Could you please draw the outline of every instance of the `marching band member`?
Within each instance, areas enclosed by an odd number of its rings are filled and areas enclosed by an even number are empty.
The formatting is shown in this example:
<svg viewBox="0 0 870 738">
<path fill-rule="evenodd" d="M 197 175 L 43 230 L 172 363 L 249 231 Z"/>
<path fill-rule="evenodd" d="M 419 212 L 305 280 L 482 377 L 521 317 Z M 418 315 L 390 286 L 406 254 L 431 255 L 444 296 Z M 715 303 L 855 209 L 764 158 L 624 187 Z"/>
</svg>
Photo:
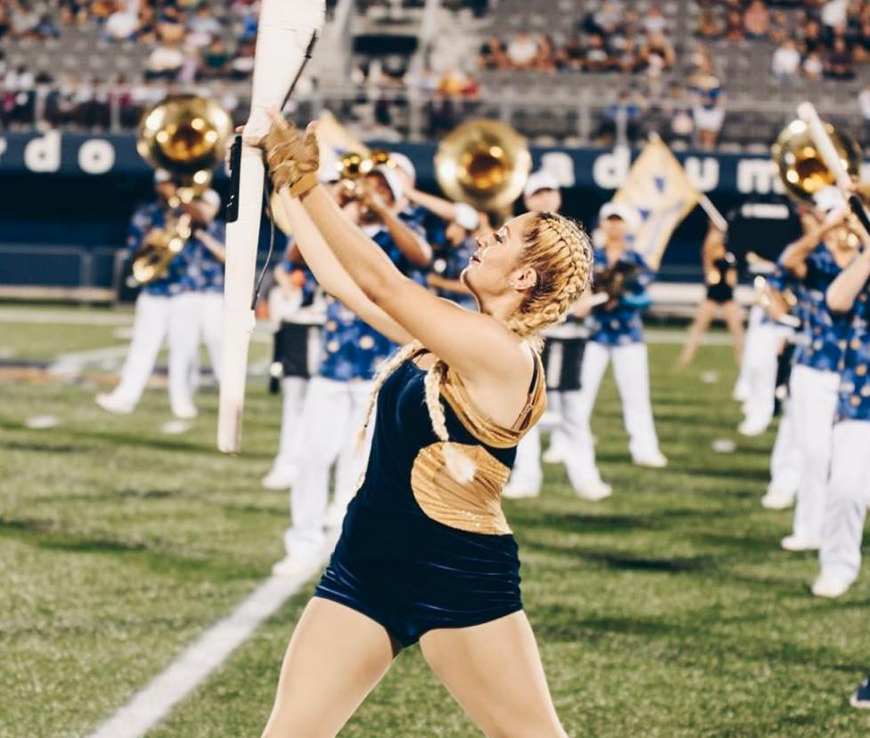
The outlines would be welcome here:
<svg viewBox="0 0 870 738">
<path fill-rule="evenodd" d="M 687 366 L 693 359 L 701 339 L 720 307 L 727 327 L 732 336 L 735 359 L 739 367 L 741 363 L 744 339 L 743 317 L 740 307 L 734 299 L 734 292 L 738 279 L 738 268 L 735 256 L 726 249 L 724 233 L 718 229 L 710 222 L 707 235 L 702 248 L 702 260 L 704 269 L 706 288 L 706 298 L 699 307 L 679 360 L 681 366 Z"/>
<path fill-rule="evenodd" d="M 517 449 L 517 455 L 510 480 L 503 493 L 504 497 L 512 499 L 534 497 L 539 496 L 543 480 L 540 427 L 535 425 L 522 440 Z M 530 175 L 525 186 L 523 203 L 527 212 L 548 212 L 559 213 L 562 205 L 562 197 L 558 182 L 550 172 L 540 170 Z M 549 463 L 559 463 L 564 456 L 563 441 L 564 434 L 561 423 L 552 433 L 548 459 Z M 550 390 L 548 394 L 548 407 L 551 412 L 559 413 L 561 409 L 561 392 Z"/>
<path fill-rule="evenodd" d="M 843 595 L 856 579 L 860 570 L 862 537 L 867 507 L 870 502 L 870 236 L 856 221 L 852 228 L 862 239 L 865 250 L 831 283 L 827 293 L 827 306 L 837 314 L 848 317 L 850 321 L 842 363 L 836 406 L 836 419 L 831 438 L 831 470 L 828 484 L 820 560 L 820 573 L 811 590 L 816 596 L 834 598 Z"/>
<path fill-rule="evenodd" d="M 276 284 L 270 296 L 270 314 L 274 320 L 281 321 L 275 330 L 284 330 L 283 339 L 292 343 L 281 348 L 285 356 L 289 355 L 292 366 L 288 368 L 285 360 L 282 364 L 283 375 L 280 380 L 282 399 L 282 413 L 278 453 L 269 472 L 262 480 L 263 488 L 275 490 L 290 489 L 296 481 L 304 428 L 302 420 L 305 394 L 310 377 L 308 357 L 310 351 L 312 322 L 301 320 L 303 313 L 311 311 L 314 306 L 318 287 L 313 275 L 300 261 L 301 257 L 291 239 L 283 262 L 277 266 L 274 272 Z M 315 309 L 315 315 L 321 312 Z"/>
<path fill-rule="evenodd" d="M 365 463 L 365 455 L 355 444 L 356 430 L 362 425 L 377 368 L 396 348 L 389 339 L 363 321 L 335 298 L 329 297 L 327 304 L 326 322 L 322 335 L 322 358 L 318 374 L 308 384 L 302 418 L 303 436 L 300 452 L 301 464 L 290 498 L 292 524 L 284 536 L 288 558 L 276 565 L 275 572 L 293 572 L 321 554 L 326 540 L 324 526 L 340 523 Z M 393 168 L 381 166 L 366 176 L 364 198 L 347 203 L 345 209 L 367 237 L 371 238 L 403 273 L 409 274 L 429 265 L 431 251 L 418 232 L 399 218 L 396 209 L 404 195 L 401 181 Z M 327 510 L 329 470 L 337 459 L 333 506 Z"/>
<path fill-rule="evenodd" d="M 667 460 L 660 450 L 655 430 L 649 391 L 649 378 L 647 352 L 643 337 L 642 309 L 648 304 L 647 288 L 654 276 L 641 255 L 628 247 L 626 239 L 627 224 L 634 220 L 634 213 L 622 204 L 611 202 L 602 207 L 599 218 L 605 244 L 595 250 L 595 266 L 599 272 L 617 267 L 635 275 L 626 285 L 626 295 L 594 308 L 589 295 L 579 302 L 575 312 L 579 316 L 589 315 L 591 334 L 584 353 L 580 389 L 563 395 L 563 416 L 567 427 L 571 453 L 566 458 L 567 471 L 575 492 L 582 498 L 593 500 L 603 499 L 612 493 L 612 488 L 602 481 L 596 465 L 590 420 L 600 384 L 609 362 L 613 361 L 615 378 L 622 403 L 624 424 L 630 437 L 629 449 L 634 464 L 654 468 L 666 467 Z"/>
<path fill-rule="evenodd" d="M 845 204 L 841 194 L 833 187 L 817 193 L 816 200 L 827 219 L 814 227 L 786 249 L 781 258 L 784 268 L 800 280 L 806 302 L 805 340 L 796 349 L 789 387 L 792 415 L 801 457 L 801 481 L 797 496 L 792 534 L 782 540 L 782 548 L 792 551 L 815 550 L 822 545 L 826 493 L 831 457 L 831 437 L 837 406 L 840 378 L 838 370 L 842 358 L 847 322 L 832 314 L 825 302 L 825 294 L 829 286 L 854 256 L 854 249 L 849 240 L 850 232 L 845 223 Z"/>
<path fill-rule="evenodd" d="M 558 321 L 588 285 L 591 257 L 588 239 L 580 228 L 561 216 L 537 212 L 512 219 L 495 233 L 482 238 L 464 278 L 482 308 L 477 314 L 440 299 L 401 274 L 381 248 L 347 221 L 315 180 L 317 145 L 311 132 L 305 139 L 277 119 L 266 142 L 270 171 L 298 233 L 306 232 L 326 268 L 319 273 L 312 254 L 308 264 L 359 314 L 406 347 L 383 366 L 376 384 L 374 438 L 367 469 L 348 511 L 335 552 L 291 639 L 264 738 L 294 735 L 335 736 L 390 667 L 399 650 L 419 642 L 429 664 L 486 736 L 520 733 L 541 738 L 564 738 L 520 596 L 517 549 L 498 502 L 521 436 L 542 416 L 545 400 L 543 368 L 533 346 L 540 330 Z"/>
<path fill-rule="evenodd" d="M 169 296 L 180 289 L 184 273 L 182 260 L 176 257 L 163 277 L 143 286 L 136 300 L 133 334 L 119 383 L 112 392 L 98 394 L 95 400 L 100 407 L 109 412 L 117 414 L 128 414 L 133 412 L 143 393 L 169 329 Z M 154 185 L 157 201 L 141 207 L 134 212 L 128 229 L 127 246 L 133 255 L 146 245 L 150 239 L 165 225 L 168 209 L 168 201 L 174 197 L 177 188 L 169 172 L 163 169 L 157 169 L 154 174 Z"/>
</svg>

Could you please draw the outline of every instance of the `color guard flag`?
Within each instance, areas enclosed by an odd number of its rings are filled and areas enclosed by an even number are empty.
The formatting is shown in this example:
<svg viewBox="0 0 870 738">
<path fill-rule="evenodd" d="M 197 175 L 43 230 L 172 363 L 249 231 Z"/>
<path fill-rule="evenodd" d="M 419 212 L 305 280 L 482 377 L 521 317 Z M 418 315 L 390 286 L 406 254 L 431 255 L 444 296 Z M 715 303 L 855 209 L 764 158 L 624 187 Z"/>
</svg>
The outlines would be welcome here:
<svg viewBox="0 0 870 738">
<path fill-rule="evenodd" d="M 681 164 L 662 140 L 657 138 L 650 141 L 633 164 L 627 179 L 614 196 L 614 202 L 629 206 L 639 215 L 633 234 L 633 248 L 642 255 L 653 270 L 658 270 L 665 249 L 675 229 L 697 204 L 702 195 L 690 182 Z"/>
</svg>

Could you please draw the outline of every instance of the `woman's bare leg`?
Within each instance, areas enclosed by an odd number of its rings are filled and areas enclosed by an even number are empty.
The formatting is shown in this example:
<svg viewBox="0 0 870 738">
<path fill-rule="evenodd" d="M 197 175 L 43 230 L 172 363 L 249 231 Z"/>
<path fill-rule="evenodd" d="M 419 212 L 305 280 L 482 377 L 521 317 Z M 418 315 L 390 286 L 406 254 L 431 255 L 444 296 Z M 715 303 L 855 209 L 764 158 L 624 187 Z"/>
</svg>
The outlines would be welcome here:
<svg viewBox="0 0 870 738">
<path fill-rule="evenodd" d="M 699 306 L 695 318 L 691 327 L 685 344 L 679 359 L 679 365 L 684 367 L 691 363 L 701 339 L 711 323 L 716 311 L 716 305 L 712 300 L 705 299 Z"/>
<path fill-rule="evenodd" d="M 388 670 L 398 650 L 383 627 L 360 613 L 331 601 L 315 597 L 307 605 L 293 633 L 284 659 L 273 709 L 262 738 L 333 738 Z"/>
<path fill-rule="evenodd" d="M 532 629 L 524 613 L 518 612 L 483 625 L 466 628 L 429 631 L 421 640 L 421 648 L 426 661 L 466 712 L 488 738 L 568 738 L 560 723 L 552 701 Z"/>
<path fill-rule="evenodd" d="M 745 335 L 744 322 L 742 311 L 736 301 L 732 300 L 724 304 L 723 308 L 724 318 L 727 326 L 732 335 L 735 359 L 739 367 L 741 365 L 743 352 Z"/>
</svg>

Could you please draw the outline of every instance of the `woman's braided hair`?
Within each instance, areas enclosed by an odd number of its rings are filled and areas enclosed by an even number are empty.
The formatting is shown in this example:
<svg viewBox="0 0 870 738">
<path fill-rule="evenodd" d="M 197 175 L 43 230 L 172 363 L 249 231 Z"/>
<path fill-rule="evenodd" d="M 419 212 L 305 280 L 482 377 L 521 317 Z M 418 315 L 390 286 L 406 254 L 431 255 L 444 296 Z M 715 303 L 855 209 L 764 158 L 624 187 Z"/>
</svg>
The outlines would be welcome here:
<svg viewBox="0 0 870 738">
<path fill-rule="evenodd" d="M 526 340 L 538 353 L 544 343 L 539 332 L 564 320 L 568 310 L 581 296 L 589 285 L 592 267 L 592 250 L 589 238 L 581 224 L 564 216 L 547 212 L 535 214 L 524 236 L 525 247 L 519 265 L 532 267 L 537 275 L 536 283 L 527 294 L 516 314 L 509 319 L 507 327 Z M 428 371 L 425 379 L 426 403 L 434 433 L 439 440 L 446 443 L 449 439 L 444 409 L 439 391 L 447 373 L 447 365 L 439 359 Z M 422 344 L 415 341 L 403 347 L 381 366 L 375 378 L 375 386 L 359 439 L 362 444 L 381 387 L 388 377 L 406 361 L 423 349 Z M 449 471 L 460 482 L 469 482 L 474 473 L 474 464 L 468 457 L 448 445 L 445 449 L 445 459 Z"/>
</svg>

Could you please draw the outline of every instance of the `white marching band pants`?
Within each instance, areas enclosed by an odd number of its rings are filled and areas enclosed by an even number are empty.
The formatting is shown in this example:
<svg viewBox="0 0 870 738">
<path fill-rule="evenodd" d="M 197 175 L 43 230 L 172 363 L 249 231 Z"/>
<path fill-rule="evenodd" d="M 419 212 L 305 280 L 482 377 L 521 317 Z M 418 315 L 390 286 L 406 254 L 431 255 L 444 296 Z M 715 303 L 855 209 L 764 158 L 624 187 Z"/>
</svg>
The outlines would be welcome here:
<svg viewBox="0 0 870 738">
<path fill-rule="evenodd" d="M 112 393 L 120 400 L 135 406 L 140 400 L 168 331 L 170 310 L 170 298 L 152 295 L 143 291 L 137 297 L 134 316 L 133 335 L 121 373 L 121 380 Z"/>
<path fill-rule="evenodd" d="M 197 292 L 200 302 L 200 330 L 201 338 L 207 349 L 216 380 L 220 383 L 221 375 L 222 340 L 223 322 L 223 293 L 218 291 Z"/>
<path fill-rule="evenodd" d="M 795 509 L 793 532 L 798 537 L 821 541 L 823 536 L 826 495 L 830 469 L 833 426 L 837 407 L 840 378 L 838 373 L 815 370 L 801 365 L 795 365 L 792 371 L 790 383 L 790 395 L 791 413 L 801 458 L 800 482 Z"/>
<path fill-rule="evenodd" d="M 325 540 L 324 525 L 327 507 L 330 468 L 337 460 L 334 501 L 335 506 L 346 506 L 355 493 L 359 479 L 367 463 L 372 426 L 363 449 L 357 449 L 356 437 L 361 428 L 374 385 L 373 381 L 355 381 L 343 382 L 314 376 L 308 383 L 302 418 L 303 437 L 300 446 L 300 464 L 296 483 L 290 493 L 291 527 L 285 534 L 285 545 L 290 556 L 306 557 L 320 550 Z"/>
<path fill-rule="evenodd" d="M 795 495 L 800 485 L 801 471 L 801 456 L 792 409 L 793 403 L 791 398 L 784 403 L 777 433 L 771 456 L 771 487 L 776 489 L 785 494 Z"/>
<path fill-rule="evenodd" d="M 770 322 L 763 322 L 764 310 L 759 306 L 754 306 L 750 312 L 749 322 L 745 342 L 744 356 L 738 384 L 746 387 L 746 399 L 743 406 L 743 411 L 748 421 L 766 427 L 773 418 L 775 406 L 775 394 L 779 349 L 783 336 L 783 328 Z"/>
<path fill-rule="evenodd" d="M 590 340 L 586 347 L 582 364 L 580 390 L 564 392 L 562 396 L 563 426 L 566 432 L 569 451 L 566 455 L 566 467 L 572 486 L 579 489 L 584 483 L 601 480 L 596 464 L 590 421 L 600 384 L 612 358 L 615 378 L 622 404 L 624 424 L 630 438 L 629 449 L 633 458 L 651 457 L 660 453 L 654 425 L 650 396 L 647 349 L 644 343 L 635 343 L 623 346 L 609 347 Z"/>
<path fill-rule="evenodd" d="M 306 390 L 309 380 L 301 377 L 292 376 L 281 379 L 282 403 L 282 414 L 279 447 L 278 453 L 273 464 L 273 470 L 282 473 L 286 473 L 294 477 L 298 468 L 303 435 L 303 413 Z"/>
<path fill-rule="evenodd" d="M 836 574 L 851 584 L 856 578 L 860 569 L 862 536 L 867 507 L 870 502 L 870 421 L 842 421 L 833 427 L 831 469 L 825 513 L 824 541 L 820 554 L 821 572 Z"/>
</svg>

